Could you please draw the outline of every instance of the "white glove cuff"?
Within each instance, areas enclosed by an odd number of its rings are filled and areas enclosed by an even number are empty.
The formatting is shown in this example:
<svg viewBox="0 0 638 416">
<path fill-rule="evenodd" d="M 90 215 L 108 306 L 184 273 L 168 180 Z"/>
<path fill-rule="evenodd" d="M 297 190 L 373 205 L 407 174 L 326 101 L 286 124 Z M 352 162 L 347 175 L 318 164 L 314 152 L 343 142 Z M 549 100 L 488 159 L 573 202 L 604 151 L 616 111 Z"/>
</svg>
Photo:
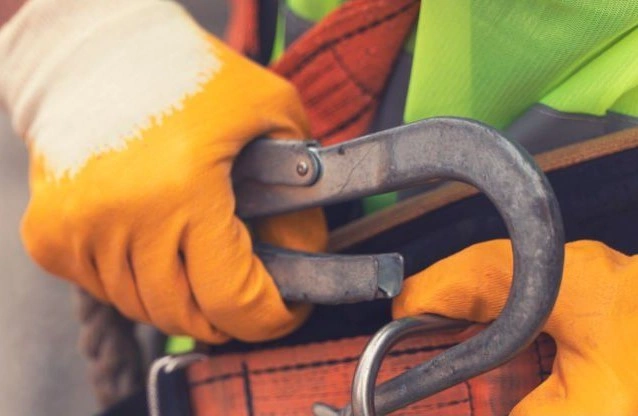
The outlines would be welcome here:
<svg viewBox="0 0 638 416">
<path fill-rule="evenodd" d="M 160 117 L 178 108 L 185 97 L 198 91 L 220 68 L 221 64 L 205 34 L 179 5 L 167 0 L 30 0 L 0 31 L 0 102 L 8 109 L 16 132 L 43 156 L 56 175 L 72 174 L 81 168 L 92 155 L 111 150 L 120 150 L 126 147 L 126 141 Z"/>
</svg>

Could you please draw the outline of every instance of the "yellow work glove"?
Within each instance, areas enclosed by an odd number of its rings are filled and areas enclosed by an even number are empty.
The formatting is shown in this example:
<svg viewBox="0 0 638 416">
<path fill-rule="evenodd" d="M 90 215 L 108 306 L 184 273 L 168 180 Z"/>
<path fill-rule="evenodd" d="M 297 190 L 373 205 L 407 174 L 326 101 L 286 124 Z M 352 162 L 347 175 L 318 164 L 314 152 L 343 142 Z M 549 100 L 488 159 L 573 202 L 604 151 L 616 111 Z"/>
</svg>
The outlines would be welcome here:
<svg viewBox="0 0 638 416">
<path fill-rule="evenodd" d="M 251 235 L 235 215 L 230 173 L 233 160 L 243 146 L 256 137 L 298 138 L 308 136 L 306 119 L 294 88 L 282 79 L 238 55 L 197 26 L 181 8 L 171 1 L 143 0 L 32 0 L 0 31 L 0 97 L 10 112 L 16 130 L 26 139 L 31 159 L 30 183 L 32 194 L 22 225 L 24 243 L 31 256 L 48 271 L 79 284 L 100 299 L 113 304 L 128 317 L 153 324 L 169 334 L 188 334 L 206 342 L 219 343 L 231 338 L 253 341 L 277 338 L 297 328 L 309 314 L 309 305 L 285 305 L 269 273 L 252 251 Z M 279 221 L 275 236 L 270 226 L 268 233 L 275 241 L 292 243 L 293 248 L 311 251 L 321 249 L 327 239 L 321 212 L 291 215 L 289 221 Z"/>
<path fill-rule="evenodd" d="M 557 349 L 552 374 L 513 409 L 512 415 L 638 415 L 638 355 L 634 352 L 638 341 L 638 256 L 629 257 L 595 241 L 578 241 L 566 245 L 566 253 L 563 280 L 556 304 L 543 331 L 555 338 Z M 513 261 L 509 240 L 497 240 L 475 245 L 437 263 L 408 279 L 402 293 L 394 302 L 393 313 L 395 318 L 426 313 L 434 313 L 453 318 L 464 319 L 485 323 L 495 319 L 504 305 L 511 284 Z"/>
</svg>

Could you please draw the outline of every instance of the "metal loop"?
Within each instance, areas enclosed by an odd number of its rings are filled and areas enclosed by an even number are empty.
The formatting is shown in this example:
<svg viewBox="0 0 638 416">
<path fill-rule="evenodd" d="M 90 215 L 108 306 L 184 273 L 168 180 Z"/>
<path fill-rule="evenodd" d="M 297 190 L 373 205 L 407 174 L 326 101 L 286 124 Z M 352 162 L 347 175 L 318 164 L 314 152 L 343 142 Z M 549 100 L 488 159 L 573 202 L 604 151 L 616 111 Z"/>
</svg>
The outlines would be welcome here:
<svg viewBox="0 0 638 416">
<path fill-rule="evenodd" d="M 373 336 L 365 347 L 357 366 L 353 380 L 352 389 L 352 409 L 354 414 L 366 416 L 375 416 L 374 397 L 375 383 L 384 358 L 391 348 L 401 340 L 414 335 L 439 330 L 461 329 L 469 326 L 470 322 L 449 319 L 433 315 L 423 315 L 425 316 L 409 317 L 394 321 L 386 325 Z"/>
</svg>

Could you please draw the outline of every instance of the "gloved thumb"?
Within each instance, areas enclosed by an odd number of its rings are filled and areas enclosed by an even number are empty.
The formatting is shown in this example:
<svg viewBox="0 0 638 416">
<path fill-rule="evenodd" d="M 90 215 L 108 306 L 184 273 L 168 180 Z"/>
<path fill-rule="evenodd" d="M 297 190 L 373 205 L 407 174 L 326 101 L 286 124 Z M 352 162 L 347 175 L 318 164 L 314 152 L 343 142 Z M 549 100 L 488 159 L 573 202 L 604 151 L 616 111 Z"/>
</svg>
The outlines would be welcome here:
<svg viewBox="0 0 638 416">
<path fill-rule="evenodd" d="M 426 269 L 410 277 L 405 281 L 403 291 L 393 302 L 393 315 L 394 319 L 421 314 L 431 313 L 453 318 L 485 323 L 495 319 L 504 305 L 510 289 L 513 266 L 512 251 L 510 241 L 503 239 L 477 244 L 438 262 Z"/>
</svg>

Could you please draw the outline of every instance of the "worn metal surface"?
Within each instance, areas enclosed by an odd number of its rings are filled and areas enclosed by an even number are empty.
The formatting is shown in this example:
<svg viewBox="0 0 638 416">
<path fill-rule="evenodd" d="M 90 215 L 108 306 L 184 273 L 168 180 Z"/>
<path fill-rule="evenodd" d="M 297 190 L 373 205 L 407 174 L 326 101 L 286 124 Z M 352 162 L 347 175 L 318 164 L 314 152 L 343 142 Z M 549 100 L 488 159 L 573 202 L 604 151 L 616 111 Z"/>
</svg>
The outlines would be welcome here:
<svg viewBox="0 0 638 416">
<path fill-rule="evenodd" d="M 322 174 L 312 186 L 284 186 L 259 182 L 259 171 L 251 180 L 247 178 L 236 184 L 237 213 L 244 218 L 265 216 L 397 190 L 421 184 L 436 178 L 454 179 L 474 185 L 494 203 L 505 222 L 512 241 L 514 257 L 514 277 L 508 300 L 499 317 L 481 333 L 379 387 L 374 401 L 377 412 L 385 414 L 491 369 L 511 359 L 535 338 L 549 315 L 559 290 L 564 254 L 564 241 L 562 223 L 557 203 L 547 179 L 524 150 L 489 127 L 469 120 L 448 118 L 426 120 L 377 133 L 349 142 L 317 150 Z"/>
<path fill-rule="evenodd" d="M 274 140 L 262 139 L 254 142 L 243 150 L 235 161 L 233 169 L 233 179 L 235 183 L 240 183 L 251 178 L 259 178 L 262 183 L 273 185 L 306 186 L 314 184 L 320 175 L 320 167 L 316 150 L 317 144 L 312 141 L 286 140 Z M 305 170 L 300 168 L 305 165 Z"/>
<path fill-rule="evenodd" d="M 396 296 L 400 291 L 403 278 L 403 260 L 400 254 L 394 253 L 374 255 L 356 255 L 358 256 L 302 253 L 261 244 L 256 246 L 256 252 L 272 276 L 283 298 L 289 301 L 300 301 L 318 304 L 335 304 L 352 303 Z"/>
<path fill-rule="evenodd" d="M 397 253 L 374 255 L 346 256 L 306 253 L 293 251 L 257 243 L 255 250 L 276 283 L 283 298 L 289 301 L 300 301 L 318 304 L 335 304 L 352 303 L 382 298 L 390 298 L 399 294 L 404 274 L 402 257 Z M 257 140 L 238 156 L 233 169 L 233 179 L 236 184 L 257 177 L 264 183 L 296 187 L 313 185 L 320 177 L 321 170 L 319 158 L 317 154 L 317 143 L 310 141 L 270 140 Z"/>
</svg>

